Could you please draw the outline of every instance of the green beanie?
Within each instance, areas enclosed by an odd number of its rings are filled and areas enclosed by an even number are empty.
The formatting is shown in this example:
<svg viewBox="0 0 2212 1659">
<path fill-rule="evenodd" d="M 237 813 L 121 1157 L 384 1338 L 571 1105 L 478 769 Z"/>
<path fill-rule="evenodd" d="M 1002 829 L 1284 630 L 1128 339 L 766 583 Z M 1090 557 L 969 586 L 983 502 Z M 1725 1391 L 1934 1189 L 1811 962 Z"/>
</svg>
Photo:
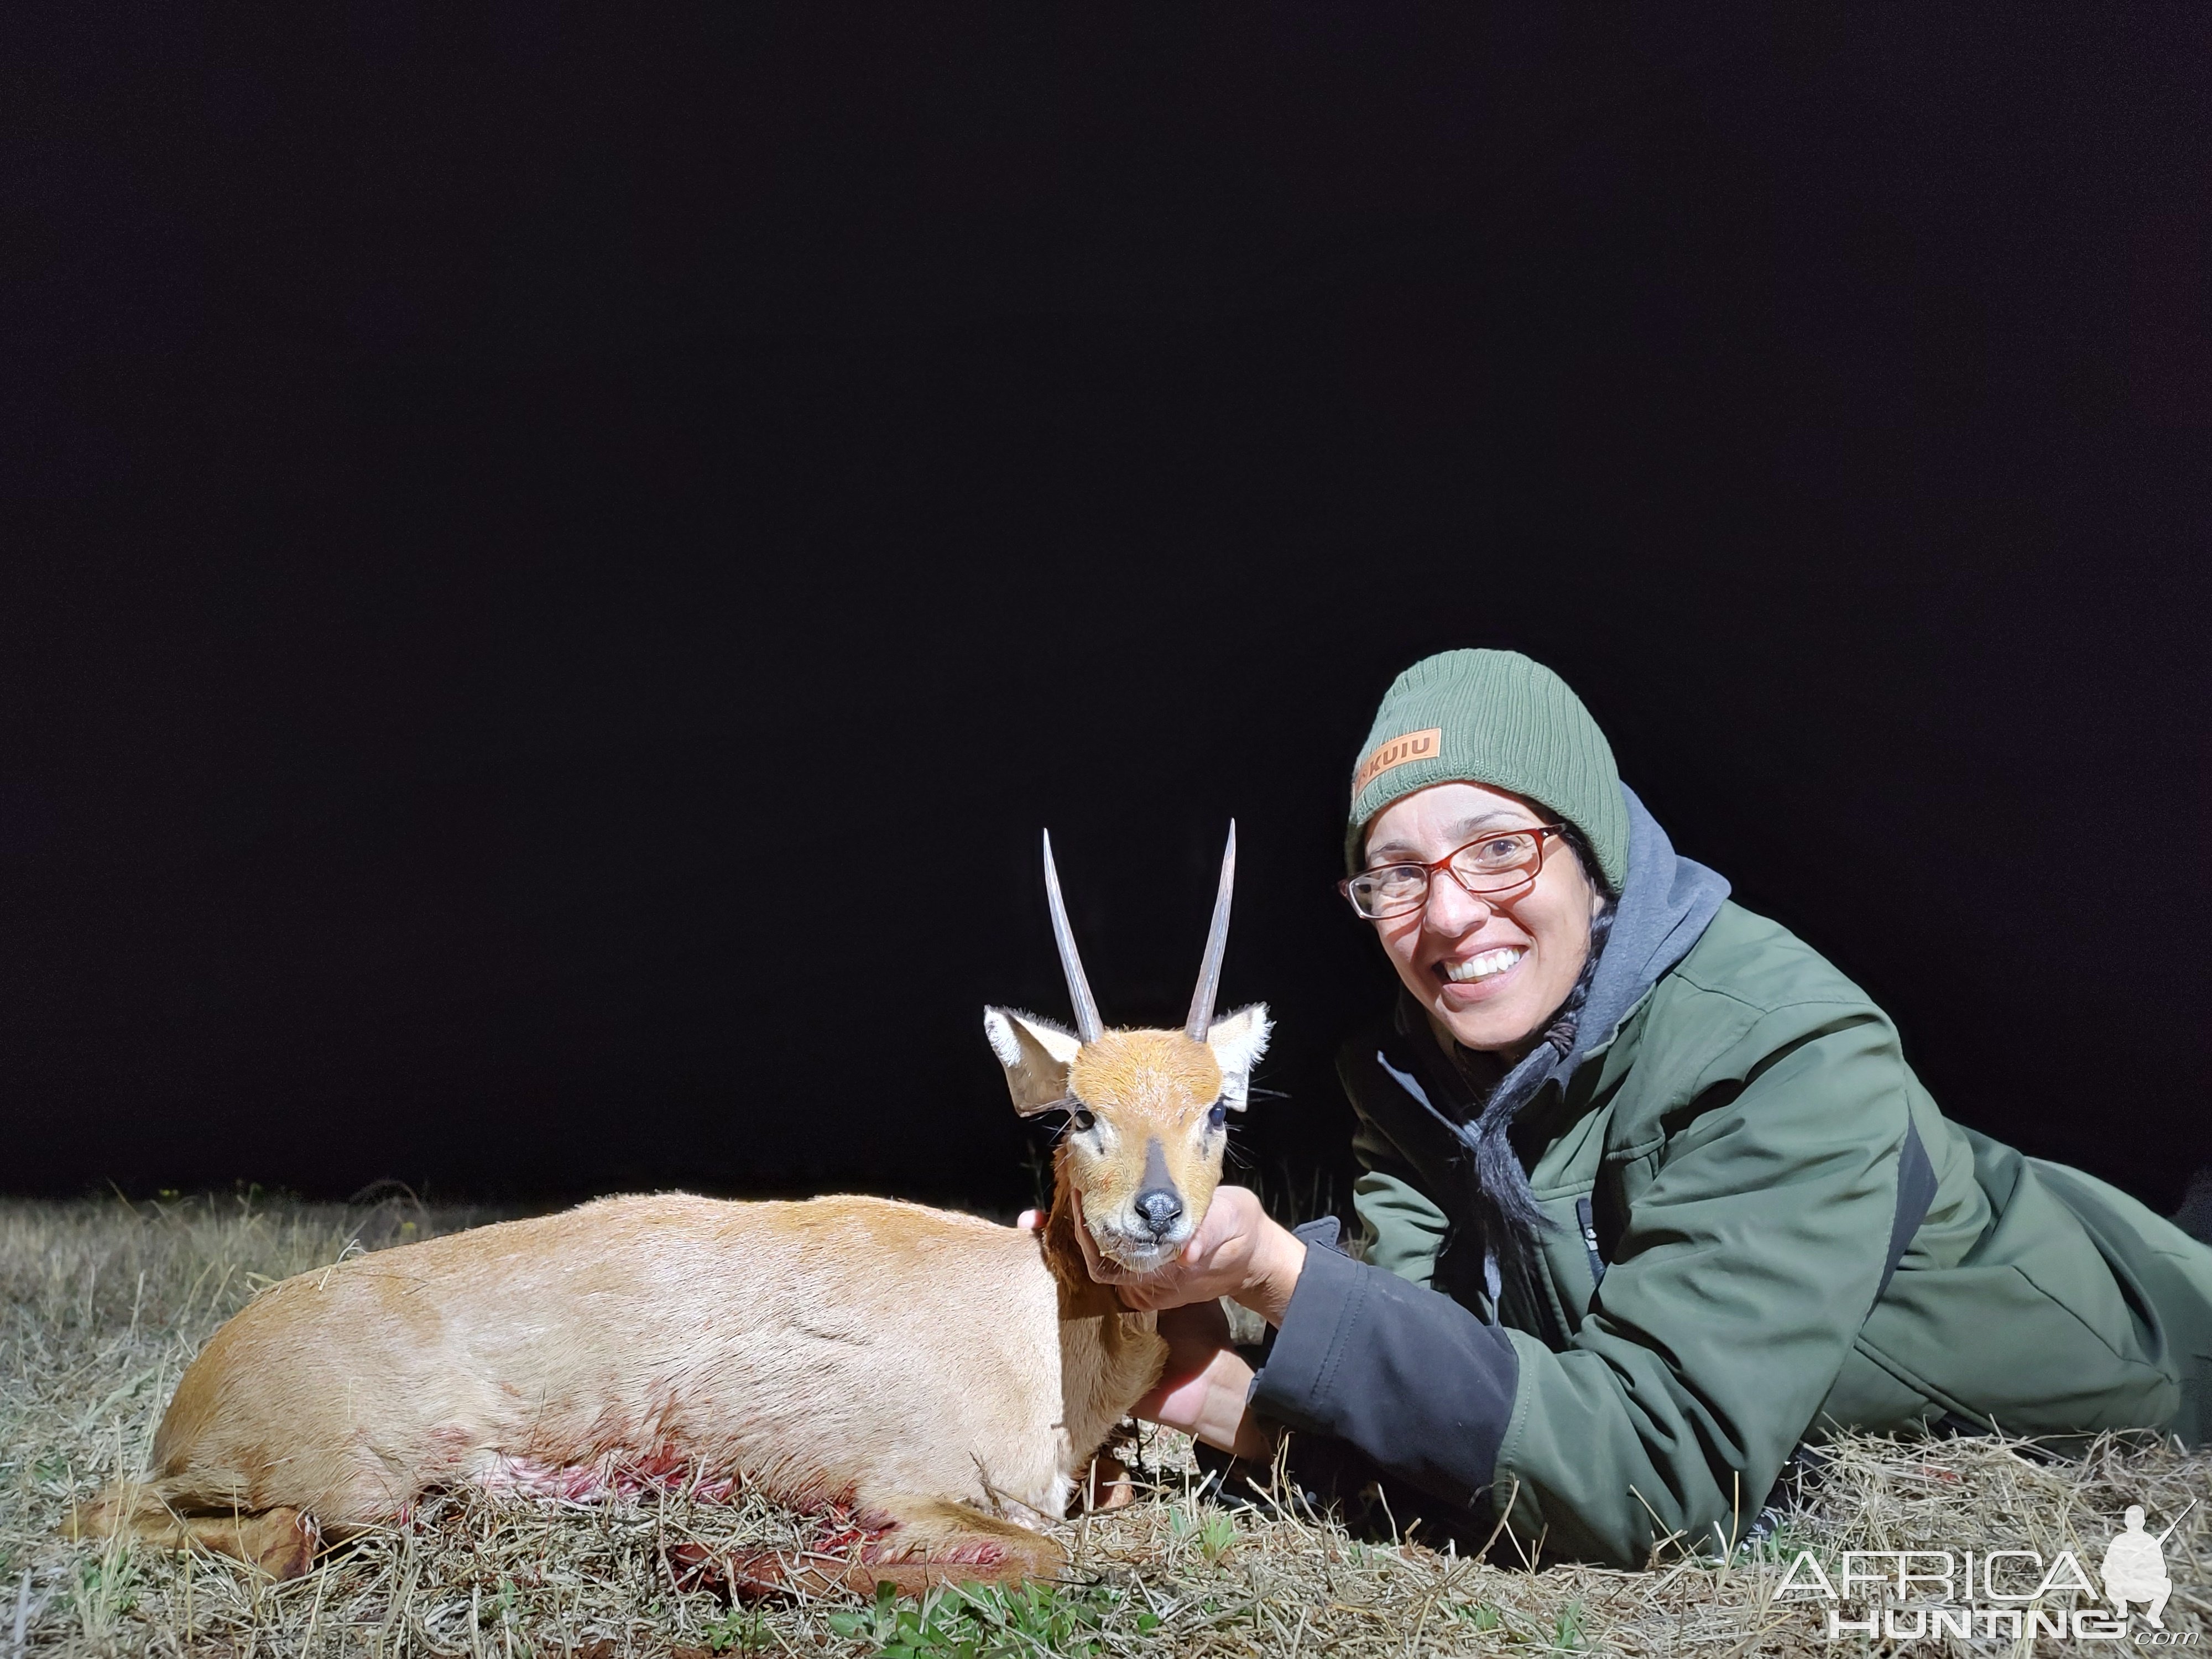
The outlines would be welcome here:
<svg viewBox="0 0 2212 1659">
<path fill-rule="evenodd" d="M 1627 811 L 1610 745 L 1583 704 L 1555 673 L 1516 652 L 1461 648 L 1428 657 L 1401 673 L 1381 703 L 1353 774 L 1346 846 L 1347 864 L 1357 868 L 1367 826 L 1389 804 L 1431 785 L 1447 781 L 1478 782 L 1521 796 L 1577 828 L 1592 849 L 1607 885 L 1620 892 L 1627 873 Z"/>
</svg>

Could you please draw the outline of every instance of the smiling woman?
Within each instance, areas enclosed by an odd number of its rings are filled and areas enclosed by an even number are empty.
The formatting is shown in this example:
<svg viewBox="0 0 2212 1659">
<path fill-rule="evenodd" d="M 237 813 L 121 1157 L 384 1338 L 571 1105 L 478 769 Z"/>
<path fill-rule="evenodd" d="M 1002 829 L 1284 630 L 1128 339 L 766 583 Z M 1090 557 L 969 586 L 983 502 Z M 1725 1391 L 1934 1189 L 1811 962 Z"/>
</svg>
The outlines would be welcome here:
<svg viewBox="0 0 2212 1659">
<path fill-rule="evenodd" d="M 1439 1529 L 1486 1532 L 1501 1519 L 1554 1553 L 1638 1565 L 1668 1535 L 1732 1544 L 1799 1445 L 1844 1430 L 1929 1427 L 2055 1436 L 2144 1427 L 2203 1443 L 2212 1428 L 2212 1250 L 2108 1185 L 2030 1158 L 1948 1121 L 1906 1065 L 1895 1025 L 1857 987 L 1787 931 L 1731 903 L 1723 878 L 1680 854 L 1617 774 L 1609 745 L 1577 697 L 1552 672 L 1511 652 L 1455 651 L 1415 664 L 1385 696 L 1352 781 L 1344 896 L 1375 932 L 1403 988 L 1392 1014 L 1346 1046 L 1339 1067 L 1357 1118 L 1358 1241 L 1340 1250 L 1334 1220 L 1285 1233 L 1244 1194 L 1225 1188 L 1177 1261 L 1122 1296 L 1162 1314 L 1175 1358 L 1150 1410 L 1239 1458 L 1271 1457 L 1289 1429 L 1288 1468 L 1315 1496 L 1350 1500 L 1380 1484 L 1400 1524 L 1413 1505 Z M 1208 1297 L 1240 1300 L 1275 1327 L 1256 1375 Z"/>
<path fill-rule="evenodd" d="M 1474 1051 L 1525 1051 L 1547 1012 L 1561 1006 L 1592 958 L 1593 926 L 1605 914 L 1608 893 L 1589 878 L 1582 858 L 1545 860 L 1546 847 L 1571 833 L 1563 823 L 1547 823 L 1523 801 L 1476 783 L 1447 783 L 1418 792 L 1378 814 L 1370 836 L 1367 868 L 1341 884 L 1360 914 L 1376 923 L 1377 934 L 1410 993 L 1454 1040 Z"/>
</svg>

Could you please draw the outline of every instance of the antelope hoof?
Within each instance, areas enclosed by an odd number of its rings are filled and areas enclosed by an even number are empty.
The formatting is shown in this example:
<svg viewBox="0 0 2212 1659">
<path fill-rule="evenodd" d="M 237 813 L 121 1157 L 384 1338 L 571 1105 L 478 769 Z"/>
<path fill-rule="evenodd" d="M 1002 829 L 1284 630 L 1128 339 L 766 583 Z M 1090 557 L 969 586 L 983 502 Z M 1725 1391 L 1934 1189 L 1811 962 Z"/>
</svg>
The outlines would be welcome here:
<svg viewBox="0 0 2212 1659">
<path fill-rule="evenodd" d="M 207 1540 L 222 1553 L 234 1555 L 280 1581 L 298 1578 L 310 1571 L 320 1545 L 320 1530 L 311 1516 L 295 1509 L 276 1509 L 246 1520 L 217 1522 L 217 1538 Z"/>
<path fill-rule="evenodd" d="M 1091 1512 L 1111 1511 L 1135 1503 L 1136 1496 L 1133 1480 L 1126 1467 L 1112 1454 L 1101 1452 L 1093 1461 L 1081 1488 L 1084 1497 L 1084 1508 Z"/>
</svg>

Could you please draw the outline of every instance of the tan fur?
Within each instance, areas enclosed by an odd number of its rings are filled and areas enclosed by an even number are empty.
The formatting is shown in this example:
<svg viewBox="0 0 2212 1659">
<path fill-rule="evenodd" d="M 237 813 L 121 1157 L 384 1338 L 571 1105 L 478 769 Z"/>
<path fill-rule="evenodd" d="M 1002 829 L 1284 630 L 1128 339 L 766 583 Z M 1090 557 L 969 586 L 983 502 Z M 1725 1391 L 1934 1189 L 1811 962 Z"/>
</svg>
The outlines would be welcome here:
<svg viewBox="0 0 2212 1659">
<path fill-rule="evenodd" d="M 1075 1233 L 1078 1194 L 1087 1216 L 1123 1208 L 1151 1137 L 1162 1140 L 1195 1224 L 1218 1180 L 1222 1133 L 1204 1125 L 1223 1077 L 1208 1048 L 1175 1032 L 1116 1032 L 1036 1078 L 1008 1072 L 1018 1106 L 1028 1091 L 1072 1086 L 1135 1161 L 1060 1146 L 1053 1206 L 1042 1237 L 963 1215 L 869 1196 L 748 1204 L 680 1195 L 620 1197 L 356 1258 L 276 1284 L 222 1328 L 185 1374 L 155 1437 L 150 1479 L 116 1488 L 73 1520 L 81 1536 L 127 1530 L 160 1543 L 216 1548 L 288 1577 L 307 1570 L 319 1540 L 394 1521 L 425 1491 L 467 1484 L 525 1495 L 603 1488 L 633 1477 L 741 1480 L 792 1504 L 846 1513 L 867 1540 L 840 1572 L 864 1589 L 883 1578 L 910 1589 L 945 1578 L 1015 1578 L 1058 1569 L 1060 1553 L 1033 1526 L 1065 1513 L 1079 1473 L 1160 1372 L 1166 1353 L 1151 1315 L 1129 1314 L 1088 1275 Z M 799 1584 L 827 1571 L 817 1564 L 786 1577 Z"/>
<path fill-rule="evenodd" d="M 1222 1094 L 1223 1072 L 1211 1048 L 1177 1030 L 1110 1030 L 1079 1052 L 1067 1069 L 1071 1094 L 1107 1125 L 1104 1152 L 1094 1153 L 1086 1143 L 1095 1137 L 1073 1136 L 1067 1142 L 1093 1237 L 1112 1255 L 1117 1237 L 1138 1232 L 1133 1204 L 1144 1183 L 1150 1143 L 1157 1139 L 1168 1172 L 1184 1200 L 1192 1227 L 1203 1215 L 1219 1177 L 1221 1136 L 1210 1131 L 1204 1114 Z"/>
</svg>

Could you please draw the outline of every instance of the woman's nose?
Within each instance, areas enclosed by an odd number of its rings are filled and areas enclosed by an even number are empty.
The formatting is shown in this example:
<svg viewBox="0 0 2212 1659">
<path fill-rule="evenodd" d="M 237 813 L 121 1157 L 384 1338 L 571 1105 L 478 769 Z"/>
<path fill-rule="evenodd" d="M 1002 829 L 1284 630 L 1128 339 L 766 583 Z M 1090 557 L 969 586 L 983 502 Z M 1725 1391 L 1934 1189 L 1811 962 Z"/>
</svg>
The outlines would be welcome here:
<svg viewBox="0 0 2212 1659">
<path fill-rule="evenodd" d="M 1424 920 L 1426 929 L 1450 937 L 1458 937 L 1480 927 L 1492 914 L 1492 907 L 1462 887 L 1460 883 L 1447 872 L 1437 872 L 1431 876 Z"/>
</svg>

